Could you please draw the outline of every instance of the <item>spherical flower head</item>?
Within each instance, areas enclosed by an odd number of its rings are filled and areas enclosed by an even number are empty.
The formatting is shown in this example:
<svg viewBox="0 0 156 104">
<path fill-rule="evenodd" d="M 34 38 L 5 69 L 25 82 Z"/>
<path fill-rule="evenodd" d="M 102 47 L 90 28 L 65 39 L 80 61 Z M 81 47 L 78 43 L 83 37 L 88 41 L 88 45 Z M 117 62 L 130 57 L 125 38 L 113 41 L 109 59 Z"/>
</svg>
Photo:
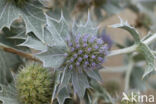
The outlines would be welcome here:
<svg viewBox="0 0 156 104">
<path fill-rule="evenodd" d="M 70 49 L 66 58 L 63 65 L 67 66 L 69 68 L 67 69 L 77 70 L 81 69 L 83 70 L 84 68 L 89 69 L 94 69 L 97 67 L 95 66 L 100 66 L 104 60 L 107 54 L 105 53 L 109 51 L 108 43 L 106 42 L 101 38 L 95 37 L 97 36 L 92 36 L 88 34 L 86 35 L 78 36 L 80 37 L 75 36 L 75 41 L 74 39 L 69 42 L 70 43 L 72 44 L 72 47 L 69 43 L 68 45 Z M 70 62 L 66 62 L 69 60 L 70 60 Z"/>
<path fill-rule="evenodd" d="M 30 64 L 32 65 L 28 65 L 19 72 L 16 78 L 16 87 L 19 98 L 23 104 L 42 104 L 49 103 L 51 99 L 51 94 L 53 90 L 54 81 L 52 75 L 52 73 L 48 71 L 49 70 L 44 68 L 40 65 L 36 64 Z"/>
</svg>

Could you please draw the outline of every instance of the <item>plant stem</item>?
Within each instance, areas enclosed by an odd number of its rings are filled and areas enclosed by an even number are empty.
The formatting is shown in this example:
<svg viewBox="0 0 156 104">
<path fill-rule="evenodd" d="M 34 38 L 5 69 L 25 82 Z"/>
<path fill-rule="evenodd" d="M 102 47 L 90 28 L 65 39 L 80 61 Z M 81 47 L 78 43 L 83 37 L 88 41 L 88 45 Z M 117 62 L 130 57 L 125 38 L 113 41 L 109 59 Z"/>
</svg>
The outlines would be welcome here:
<svg viewBox="0 0 156 104">
<path fill-rule="evenodd" d="M 16 49 L 10 47 L 1 43 L 0 44 L 0 49 L 1 49 L 7 52 L 19 55 L 20 56 L 27 58 L 27 59 L 39 62 L 42 62 L 40 60 L 32 56 L 34 55 L 27 53 L 26 53 Z"/>
<path fill-rule="evenodd" d="M 129 62 L 128 69 L 126 72 L 125 83 L 125 90 L 126 92 L 129 88 L 130 80 L 131 73 L 133 69 L 133 62 L 131 58 L 130 58 Z"/>
<path fill-rule="evenodd" d="M 152 51 L 153 54 L 156 55 L 156 51 Z"/>
<path fill-rule="evenodd" d="M 144 44 L 148 45 L 154 41 L 155 39 L 156 41 L 156 34 L 153 34 L 152 36 L 147 39 L 143 42 Z"/>
<path fill-rule="evenodd" d="M 109 55 L 108 56 L 108 57 L 122 54 L 130 53 L 136 50 L 136 49 L 138 45 L 134 45 L 123 49 L 115 50 L 111 51 Z"/>
<path fill-rule="evenodd" d="M 138 46 L 138 44 L 136 44 L 134 45 L 123 49 L 115 50 L 111 51 L 109 55 L 108 56 L 108 57 L 122 54 L 130 53 L 135 51 Z M 155 39 L 156 41 L 156 34 L 153 34 L 153 35 L 144 41 L 142 42 L 147 45 L 148 45 L 154 41 Z"/>
</svg>

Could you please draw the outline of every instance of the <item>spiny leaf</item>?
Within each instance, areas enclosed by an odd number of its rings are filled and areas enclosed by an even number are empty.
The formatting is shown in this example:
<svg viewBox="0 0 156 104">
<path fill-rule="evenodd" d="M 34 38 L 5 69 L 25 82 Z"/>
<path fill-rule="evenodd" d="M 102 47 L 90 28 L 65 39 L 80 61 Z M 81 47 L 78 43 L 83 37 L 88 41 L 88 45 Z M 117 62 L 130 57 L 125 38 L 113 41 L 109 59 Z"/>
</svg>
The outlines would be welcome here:
<svg viewBox="0 0 156 104">
<path fill-rule="evenodd" d="M 52 94 L 52 100 L 51 98 L 52 102 L 53 102 L 56 97 L 57 94 L 59 89 L 59 85 L 61 77 L 61 72 L 59 71 L 55 71 L 54 78 L 55 78 L 53 91 Z"/>
<path fill-rule="evenodd" d="M 72 77 L 72 82 L 74 89 L 74 90 L 78 95 L 80 98 L 83 98 L 84 95 L 87 87 L 88 89 L 90 87 L 88 81 L 88 80 L 85 74 L 84 73 L 80 73 L 73 70 Z"/>
<path fill-rule="evenodd" d="M 56 29 L 55 25 L 51 23 L 51 25 L 47 25 L 44 29 L 44 38 L 45 44 L 48 44 L 46 45 L 52 47 L 55 46 L 62 46 L 66 47 L 66 44 L 64 40 Z"/>
<path fill-rule="evenodd" d="M 116 24 L 111 26 L 111 27 L 116 28 L 121 28 L 127 30 L 132 36 L 136 43 L 140 42 L 140 38 L 139 34 L 134 27 L 130 26 L 127 21 L 123 21 L 120 17 L 120 24 Z"/>
<path fill-rule="evenodd" d="M 21 59 L 16 55 L 10 54 L 12 53 L 7 53 L 1 50 L 0 51 L 0 83 L 5 84 L 6 84 L 12 81 L 13 79 L 11 72 L 11 69 L 14 70 L 12 69 L 16 70 L 17 66 L 21 63 Z"/>
<path fill-rule="evenodd" d="M 30 48 L 32 48 L 36 50 L 40 50 L 41 52 L 35 55 L 37 57 L 42 61 L 45 67 L 49 67 L 56 68 L 60 67 L 60 66 L 64 60 L 64 54 L 66 50 L 67 52 L 67 46 L 65 42 L 65 39 L 66 35 L 70 35 L 66 33 L 69 31 L 65 29 L 69 29 L 68 28 L 64 21 L 63 16 L 61 17 L 60 21 L 55 20 L 51 18 L 48 16 L 46 16 L 47 20 L 47 24 L 44 28 L 43 35 L 44 36 L 42 40 L 44 40 L 44 42 L 43 42 L 39 40 L 34 37 L 30 37 L 28 36 L 27 40 L 22 44 L 20 45 L 22 46 L 26 46 Z"/>
<path fill-rule="evenodd" d="M 155 57 L 148 46 L 143 43 L 140 43 L 138 49 L 139 52 L 143 54 L 146 60 L 147 65 L 146 66 L 145 71 L 143 75 L 143 79 L 144 78 L 153 71 L 155 70 L 155 58 L 153 57 Z"/>
<path fill-rule="evenodd" d="M 1 4 L 0 2 L 0 29 L 6 26 L 9 27 L 10 27 L 10 26 L 14 20 L 19 19 L 17 18 L 22 17 L 25 23 L 26 29 L 26 33 L 33 32 L 35 33 L 38 38 L 42 40 L 43 39 L 42 32 L 42 26 L 45 22 L 45 17 L 42 10 L 42 6 L 40 2 L 37 0 L 33 0 L 25 1 L 27 2 L 23 5 L 25 6 L 20 7 L 16 6 L 15 1 L 16 0 L 0 0 Z"/>
<path fill-rule="evenodd" d="M 92 36 L 98 35 L 97 34 L 98 28 L 94 25 L 90 17 L 90 13 L 88 11 L 88 18 L 86 23 L 84 24 L 79 24 L 79 25 L 74 22 L 73 25 L 73 30 L 72 28 L 73 32 L 72 30 L 73 34 L 78 35 L 84 35 L 88 34 Z"/>
<path fill-rule="evenodd" d="M 64 87 L 67 87 L 70 81 L 72 72 L 66 69 L 64 69 L 61 80 L 60 89 Z"/>
<path fill-rule="evenodd" d="M 56 47 L 48 47 L 48 50 L 45 52 L 40 53 L 35 55 L 37 57 L 41 60 L 43 61 L 44 68 L 45 67 L 59 68 L 60 66 L 63 62 L 65 57 L 64 54 L 65 50 L 64 47 L 62 47 L 56 46 L 58 47 L 54 46 Z"/>
<path fill-rule="evenodd" d="M 54 25 L 57 31 L 61 36 L 64 40 L 68 38 L 69 38 L 69 30 L 68 26 L 69 28 L 68 24 L 63 15 L 63 12 L 61 12 L 61 16 L 59 20 L 57 20 L 53 18 L 49 17 L 51 16 L 46 15 L 47 23 L 48 26 L 53 26 Z"/>
<path fill-rule="evenodd" d="M 5 29 L 4 27 L 0 33 L 0 43 L 7 45 L 14 48 L 20 48 L 15 45 L 17 45 L 25 41 L 22 39 L 12 39 L 12 37 L 13 37 L 20 33 L 22 31 L 18 31 L 16 30 L 20 28 L 16 27 L 12 27 L 12 24 L 10 29 L 6 28 Z"/>
<path fill-rule="evenodd" d="M 18 39 L 25 40 L 26 38 L 26 29 L 24 21 L 22 19 L 18 19 L 16 20 L 11 24 L 10 31 L 13 31 L 11 32 L 15 35 L 8 34 L 6 34 L 11 36 L 8 38 L 14 39 Z"/>
<path fill-rule="evenodd" d="M 143 71 L 142 67 L 140 67 L 134 66 L 132 72 L 131 71 L 130 82 L 130 86 L 132 89 L 143 90 L 143 92 L 146 88 L 146 85 L 145 80 L 142 80 L 142 76 L 144 72 Z"/>
<path fill-rule="evenodd" d="M 42 43 L 42 42 L 37 39 L 30 36 L 28 36 L 26 40 L 24 40 L 26 41 L 19 45 L 20 46 L 24 46 L 35 49 L 35 50 L 39 50 L 43 51 L 47 50 L 47 46 Z"/>
<path fill-rule="evenodd" d="M 94 89 L 96 89 L 94 93 L 93 94 L 93 102 L 96 104 L 98 104 L 99 99 L 100 100 L 104 100 L 104 102 L 108 103 L 115 104 L 112 97 L 110 95 L 104 87 L 95 81 L 93 80 L 92 79 L 91 84 Z"/>
<path fill-rule="evenodd" d="M 2 91 L 0 91 L 0 101 L 4 102 L 2 103 L 5 104 L 20 104 L 17 99 L 16 97 L 17 97 L 16 93 L 17 95 L 15 87 L 13 83 L 10 84 L 6 86 L 4 85 L 0 85 L 2 87 Z"/>
<path fill-rule="evenodd" d="M 92 78 L 97 81 L 102 81 L 100 74 L 99 75 L 98 70 L 88 69 L 89 70 L 85 70 L 85 71 L 90 78 Z"/>
<path fill-rule="evenodd" d="M 57 97 L 59 104 L 64 104 L 64 103 L 67 98 L 71 98 L 69 96 L 69 90 L 66 88 L 62 88 L 64 89 L 61 89 Z"/>
<path fill-rule="evenodd" d="M 2 50 L 0 50 L 0 83 L 4 84 L 8 84 L 7 83 L 12 81 L 13 79 L 11 73 L 11 71 L 17 71 L 17 67 L 23 62 L 21 58 L 19 56 L 9 53 L 5 52 Z M 2 32 L 0 34 L 0 45 L 3 45 L 4 44 L 11 47 L 21 49 L 28 50 L 22 47 L 20 47 L 20 48 L 15 45 L 22 43 L 20 42 L 23 42 L 23 40 L 17 39 L 13 39 L 9 38 L 12 37 L 19 33 L 21 31 L 16 31 L 15 33 L 15 30 L 19 29 L 15 27 L 10 26 L 12 27 L 11 28 L 10 30 L 7 28 L 3 28 Z"/>
</svg>

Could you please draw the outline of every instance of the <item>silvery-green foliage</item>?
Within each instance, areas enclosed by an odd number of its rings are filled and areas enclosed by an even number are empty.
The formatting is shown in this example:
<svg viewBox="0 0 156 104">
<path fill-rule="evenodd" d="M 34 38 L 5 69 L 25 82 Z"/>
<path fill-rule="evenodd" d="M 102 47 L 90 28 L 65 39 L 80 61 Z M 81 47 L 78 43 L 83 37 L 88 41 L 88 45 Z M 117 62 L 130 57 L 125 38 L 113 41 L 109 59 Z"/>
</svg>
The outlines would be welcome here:
<svg viewBox="0 0 156 104">
<path fill-rule="evenodd" d="M 138 66 L 133 66 L 133 67 L 130 77 L 130 84 L 129 82 L 130 89 L 135 89 L 141 91 L 143 91 L 147 89 L 147 87 L 146 84 L 147 86 L 146 80 L 142 80 L 142 76 L 144 72 L 143 73 L 143 68 Z"/>
<path fill-rule="evenodd" d="M 127 21 L 123 21 L 119 16 L 120 20 L 120 23 L 118 24 L 112 25 L 113 28 L 120 28 L 124 29 L 129 32 L 132 36 L 135 42 L 137 42 L 137 43 L 141 41 L 140 39 L 140 35 L 139 34 L 135 28 L 129 25 Z"/>
<path fill-rule="evenodd" d="M 22 49 L 22 47 L 20 47 L 16 46 L 22 43 L 23 43 L 26 38 L 25 31 L 26 33 L 26 29 L 24 24 L 22 20 L 16 20 L 18 21 L 14 21 L 12 25 L 11 23 L 10 29 L 6 27 L 3 28 L 0 33 L 0 43 L 4 44 L 10 47 L 18 49 Z"/>
<path fill-rule="evenodd" d="M 143 75 L 143 78 L 152 72 L 155 71 L 155 58 L 154 54 L 153 54 L 148 46 L 143 43 L 140 43 L 139 47 L 138 48 L 139 52 L 140 52 L 144 55 L 147 65 L 145 69 L 145 71 Z"/>
<path fill-rule="evenodd" d="M 42 10 L 43 8 L 41 4 L 38 0 L 26 0 L 23 2 L 25 3 L 21 5 L 17 5 L 17 2 L 19 1 L 13 0 L 0 0 L 1 4 L 0 2 L 0 29 L 1 29 L 6 26 L 9 27 L 10 27 L 10 26 L 14 20 L 19 19 L 17 18 L 22 17 L 25 23 L 26 29 L 26 33 L 33 32 L 34 32 L 39 39 L 43 39 L 42 32 L 42 26 L 45 22 L 45 17 Z"/>
<path fill-rule="evenodd" d="M 19 64 L 21 64 L 21 58 L 20 60 L 19 56 L 9 53 L 3 52 L 5 51 L 0 50 L 0 83 L 4 84 L 8 84 L 8 83 L 12 82 L 13 78 L 11 72 L 11 71 L 16 70 Z M 13 62 L 10 62 L 11 61 Z"/>
<path fill-rule="evenodd" d="M 143 54 L 143 55 L 145 58 L 146 63 L 147 63 L 143 76 L 143 78 L 150 74 L 151 72 L 155 71 L 155 57 L 148 45 L 147 45 L 143 42 L 147 39 L 146 38 L 148 38 L 150 37 L 146 37 L 144 38 L 146 39 L 141 40 L 140 37 L 140 35 L 135 28 L 130 26 L 127 21 L 124 22 L 120 17 L 120 24 L 116 24 L 111 26 L 114 28 L 121 28 L 127 30 L 132 36 L 135 42 L 135 45 L 137 45 L 137 50 L 135 50 L 139 53 Z"/>
<path fill-rule="evenodd" d="M 6 52 L 5 52 L 2 50 L 0 50 L 0 83 L 4 84 L 8 84 L 7 83 L 12 81 L 13 79 L 11 73 L 12 72 L 16 72 L 19 65 L 23 63 L 23 60 L 17 55 Z M 18 21 L 14 22 L 11 26 L 10 29 L 6 28 L 3 28 L 0 33 L 0 42 L 1 46 L 6 46 L 18 49 L 24 50 L 28 50 L 27 48 L 19 47 L 15 46 L 23 42 L 23 40 L 24 36 L 25 29 L 22 23 L 21 25 L 21 22 L 16 22 Z M 19 38 L 19 37 L 21 37 L 22 35 L 23 38 L 19 39 Z M 13 39 L 11 38 L 18 38 L 18 39 Z"/>
<path fill-rule="evenodd" d="M 113 98 L 111 96 L 103 86 L 104 85 L 101 85 L 98 83 L 92 80 L 91 83 L 92 87 L 95 89 L 91 94 L 90 92 L 91 96 L 91 103 L 88 104 L 98 104 L 99 102 L 100 101 L 104 103 L 116 104 L 115 103 L 115 102 Z M 87 92 L 86 95 L 88 95 Z"/>
<path fill-rule="evenodd" d="M 3 104 L 20 104 L 18 100 L 17 99 L 17 94 L 14 83 L 11 83 L 7 85 L 2 85 L 1 83 L 0 88 L 0 100 L 2 103 Z"/>
</svg>

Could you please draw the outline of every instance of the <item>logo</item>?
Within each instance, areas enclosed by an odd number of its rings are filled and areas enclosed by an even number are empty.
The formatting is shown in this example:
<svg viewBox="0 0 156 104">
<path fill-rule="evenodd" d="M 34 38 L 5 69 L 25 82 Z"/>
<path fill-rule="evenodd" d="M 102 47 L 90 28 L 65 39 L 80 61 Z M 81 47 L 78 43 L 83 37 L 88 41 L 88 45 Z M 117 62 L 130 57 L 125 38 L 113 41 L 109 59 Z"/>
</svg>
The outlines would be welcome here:
<svg viewBox="0 0 156 104">
<path fill-rule="evenodd" d="M 142 103 L 153 103 L 154 104 L 155 101 L 154 96 L 155 95 L 141 95 L 138 91 L 138 93 L 131 92 L 131 93 L 132 94 L 128 95 L 124 92 L 123 91 L 123 96 L 121 100 L 122 102 L 125 101 L 131 102 Z"/>
</svg>

